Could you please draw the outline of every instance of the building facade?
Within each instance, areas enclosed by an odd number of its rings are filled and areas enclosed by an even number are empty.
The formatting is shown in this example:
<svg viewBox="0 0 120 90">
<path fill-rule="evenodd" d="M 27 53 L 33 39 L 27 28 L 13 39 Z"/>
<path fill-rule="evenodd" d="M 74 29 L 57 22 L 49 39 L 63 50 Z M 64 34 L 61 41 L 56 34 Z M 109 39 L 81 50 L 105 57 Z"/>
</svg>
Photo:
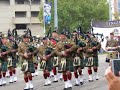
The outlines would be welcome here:
<svg viewBox="0 0 120 90">
<path fill-rule="evenodd" d="M 12 29 L 11 30 L 15 28 L 19 31 L 17 32 L 22 32 L 28 28 L 31 29 L 31 30 L 33 34 L 34 35 L 38 35 L 38 33 L 41 37 L 42 36 L 44 35 L 43 30 L 41 26 L 41 22 L 39 20 L 38 16 L 40 9 L 40 4 L 41 0 L 0 0 L 0 31 L 5 32 L 9 31 L 8 30 L 8 29 Z"/>
<path fill-rule="evenodd" d="M 120 18 L 120 0 L 109 0 L 109 13 L 110 17 L 109 15 L 110 20 L 119 20 Z"/>
</svg>

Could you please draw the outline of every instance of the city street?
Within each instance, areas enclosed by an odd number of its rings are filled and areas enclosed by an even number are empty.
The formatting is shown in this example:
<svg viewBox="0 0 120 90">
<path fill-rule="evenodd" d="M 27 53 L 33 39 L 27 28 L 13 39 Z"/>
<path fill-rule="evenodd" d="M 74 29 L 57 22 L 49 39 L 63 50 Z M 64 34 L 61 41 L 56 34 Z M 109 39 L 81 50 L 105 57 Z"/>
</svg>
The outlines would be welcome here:
<svg viewBox="0 0 120 90">
<path fill-rule="evenodd" d="M 87 69 L 85 67 L 84 74 L 84 85 L 82 86 L 74 86 L 75 82 L 73 78 L 72 82 L 73 84 L 73 89 L 71 90 L 107 90 L 107 84 L 104 74 L 105 71 L 108 66 L 108 65 L 105 61 L 106 54 L 103 54 L 99 55 L 99 75 L 100 79 L 97 81 L 94 80 L 94 82 L 88 82 L 87 78 L 88 79 Z M 57 82 L 59 83 L 52 83 L 51 86 L 44 86 L 44 80 L 42 74 L 41 70 L 40 72 L 39 70 L 39 76 L 36 76 L 33 78 L 34 90 L 49 90 L 47 89 L 52 90 L 63 90 L 64 86 L 64 82 L 62 81 Z M 18 81 L 16 83 L 10 84 L 8 83 L 9 79 L 7 79 L 7 84 L 6 86 L 2 86 L 1 85 L 0 90 L 24 90 L 22 89 L 26 86 L 25 85 L 22 72 L 20 71 L 20 67 L 18 67 L 17 70 Z M 52 77 L 51 80 L 53 80 Z M 74 79 L 74 76 L 73 77 Z"/>
</svg>

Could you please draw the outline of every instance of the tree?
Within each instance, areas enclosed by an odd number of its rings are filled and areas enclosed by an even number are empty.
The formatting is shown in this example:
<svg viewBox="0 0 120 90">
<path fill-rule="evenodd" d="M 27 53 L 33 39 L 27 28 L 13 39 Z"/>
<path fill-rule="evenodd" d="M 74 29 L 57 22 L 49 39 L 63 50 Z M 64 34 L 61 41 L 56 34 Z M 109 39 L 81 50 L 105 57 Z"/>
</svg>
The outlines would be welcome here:
<svg viewBox="0 0 120 90">
<path fill-rule="evenodd" d="M 90 29 L 91 22 L 92 18 L 94 20 L 100 20 L 100 21 L 104 20 L 108 20 L 109 16 L 108 13 L 109 15 L 109 7 L 107 3 L 106 5 L 106 0 L 58 0 L 58 23 L 59 31 L 61 31 L 64 27 L 68 27 L 71 30 L 75 30 L 73 29 L 77 28 L 81 21 L 83 23 L 81 24 L 84 31 L 88 31 L 86 30 Z M 52 17 L 54 17 L 54 0 L 49 0 L 47 1 L 52 2 Z M 52 18 L 51 25 L 54 26 L 54 18 Z"/>
</svg>

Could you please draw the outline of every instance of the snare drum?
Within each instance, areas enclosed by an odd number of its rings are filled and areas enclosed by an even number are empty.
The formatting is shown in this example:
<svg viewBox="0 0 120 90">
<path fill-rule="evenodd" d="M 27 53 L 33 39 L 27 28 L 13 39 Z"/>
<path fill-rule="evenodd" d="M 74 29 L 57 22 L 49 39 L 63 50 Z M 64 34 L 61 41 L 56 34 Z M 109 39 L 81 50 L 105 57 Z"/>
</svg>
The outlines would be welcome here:
<svg viewBox="0 0 120 90">
<path fill-rule="evenodd" d="M 59 63 L 58 64 L 58 72 L 61 73 L 66 70 L 66 58 L 61 58 L 61 62 Z"/>
<path fill-rule="evenodd" d="M 108 51 L 107 54 L 107 58 L 110 59 L 116 59 L 117 57 L 117 52 L 115 51 Z"/>
</svg>

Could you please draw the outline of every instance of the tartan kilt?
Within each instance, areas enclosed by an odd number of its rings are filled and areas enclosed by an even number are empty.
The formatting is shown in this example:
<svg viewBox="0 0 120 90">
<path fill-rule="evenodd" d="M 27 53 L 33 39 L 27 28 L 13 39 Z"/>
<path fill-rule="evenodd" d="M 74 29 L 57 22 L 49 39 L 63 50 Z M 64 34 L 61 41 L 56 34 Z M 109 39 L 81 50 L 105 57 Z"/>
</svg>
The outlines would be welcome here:
<svg viewBox="0 0 120 90">
<path fill-rule="evenodd" d="M 34 63 L 32 62 L 28 62 L 28 71 L 26 72 L 34 73 L 35 71 Z"/>
<path fill-rule="evenodd" d="M 73 60 L 66 60 L 66 71 L 69 71 L 74 72 Z"/>
<path fill-rule="evenodd" d="M 5 71 L 6 73 L 7 69 L 7 65 L 9 63 L 6 61 L 2 61 L 1 64 L 1 71 Z"/>
<path fill-rule="evenodd" d="M 49 71 L 52 71 L 53 65 L 53 59 L 51 57 L 50 59 L 46 61 L 46 65 L 45 69 Z"/>
<path fill-rule="evenodd" d="M 12 65 L 15 69 L 16 68 L 17 60 L 16 59 L 12 59 Z"/>
<path fill-rule="evenodd" d="M 94 61 L 93 66 L 99 67 L 97 66 L 99 66 L 98 61 L 98 56 L 92 58 L 94 58 Z"/>
<path fill-rule="evenodd" d="M 1 70 L 1 59 L 0 61 L 0 72 Z"/>
<path fill-rule="evenodd" d="M 86 63 L 88 63 L 88 58 L 85 59 L 84 64 L 85 67 L 94 67 L 94 66 L 98 67 L 98 56 L 94 57 L 93 58 L 93 65 L 91 66 L 86 66 Z"/>
<path fill-rule="evenodd" d="M 74 66 L 74 69 L 78 69 L 80 67 L 82 69 L 84 69 L 84 62 L 85 60 L 84 59 L 80 61 L 81 65 L 79 66 Z"/>
</svg>

